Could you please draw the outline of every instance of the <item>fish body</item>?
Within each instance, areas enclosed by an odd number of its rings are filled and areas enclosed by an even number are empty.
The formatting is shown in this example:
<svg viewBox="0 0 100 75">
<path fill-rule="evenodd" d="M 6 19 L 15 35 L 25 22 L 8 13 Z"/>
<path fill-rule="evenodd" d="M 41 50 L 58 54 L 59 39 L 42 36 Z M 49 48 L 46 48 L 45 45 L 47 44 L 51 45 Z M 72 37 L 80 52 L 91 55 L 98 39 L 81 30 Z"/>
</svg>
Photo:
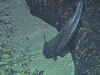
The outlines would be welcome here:
<svg viewBox="0 0 100 75">
<path fill-rule="evenodd" d="M 67 45 L 68 41 L 70 40 L 72 35 L 76 28 L 80 20 L 82 12 L 83 2 L 81 1 L 80 0 L 77 6 L 76 10 L 73 15 L 61 30 L 58 34 L 58 35 L 54 37 L 54 38 L 49 41 L 45 41 L 43 49 L 43 53 L 46 58 L 53 58 L 55 61 L 57 58 L 57 56 L 61 56 L 62 57 L 69 53 L 70 51 Z"/>
</svg>

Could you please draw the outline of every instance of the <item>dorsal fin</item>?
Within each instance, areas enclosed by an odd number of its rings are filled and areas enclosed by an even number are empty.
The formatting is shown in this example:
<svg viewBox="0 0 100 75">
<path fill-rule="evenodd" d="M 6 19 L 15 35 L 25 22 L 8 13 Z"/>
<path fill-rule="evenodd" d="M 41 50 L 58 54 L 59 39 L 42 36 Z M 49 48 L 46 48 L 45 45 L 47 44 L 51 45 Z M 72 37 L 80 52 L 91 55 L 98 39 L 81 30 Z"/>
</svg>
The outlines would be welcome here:
<svg viewBox="0 0 100 75">
<path fill-rule="evenodd" d="M 47 42 L 45 34 L 45 31 L 43 30 L 44 35 L 43 33 L 44 37 L 45 44 Z"/>
</svg>

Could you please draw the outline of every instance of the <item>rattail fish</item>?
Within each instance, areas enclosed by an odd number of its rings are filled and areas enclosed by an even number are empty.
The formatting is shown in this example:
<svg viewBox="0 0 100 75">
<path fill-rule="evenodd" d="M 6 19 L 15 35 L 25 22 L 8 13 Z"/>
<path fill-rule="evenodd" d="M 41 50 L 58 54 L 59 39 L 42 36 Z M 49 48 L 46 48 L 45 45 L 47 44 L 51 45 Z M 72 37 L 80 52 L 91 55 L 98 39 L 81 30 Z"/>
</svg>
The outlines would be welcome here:
<svg viewBox="0 0 100 75">
<path fill-rule="evenodd" d="M 72 38 L 71 37 L 75 30 L 78 25 L 79 22 L 82 14 L 83 2 L 80 0 L 74 13 L 72 17 L 67 21 L 65 25 L 56 36 L 52 39 L 48 41 L 46 41 L 46 38 L 44 34 L 44 36 L 45 42 L 43 48 L 43 54 L 45 57 L 45 58 L 49 59 L 50 58 L 54 58 L 52 59 L 57 60 L 57 56 L 59 56 L 63 57 L 70 52 L 70 50 L 67 45 L 68 41 Z"/>
</svg>

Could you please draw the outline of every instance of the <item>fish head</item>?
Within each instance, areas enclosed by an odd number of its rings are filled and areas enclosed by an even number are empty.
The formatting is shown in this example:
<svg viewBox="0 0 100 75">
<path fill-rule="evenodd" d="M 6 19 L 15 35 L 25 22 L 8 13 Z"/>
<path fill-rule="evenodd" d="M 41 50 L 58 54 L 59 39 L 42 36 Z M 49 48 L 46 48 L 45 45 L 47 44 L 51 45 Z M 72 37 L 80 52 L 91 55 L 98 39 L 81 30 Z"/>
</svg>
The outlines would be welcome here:
<svg viewBox="0 0 100 75">
<path fill-rule="evenodd" d="M 55 62 L 57 59 L 56 49 L 55 51 L 54 48 L 52 48 L 48 42 L 45 42 L 43 49 L 43 53 L 44 57 L 48 59 L 53 58 Z"/>
</svg>

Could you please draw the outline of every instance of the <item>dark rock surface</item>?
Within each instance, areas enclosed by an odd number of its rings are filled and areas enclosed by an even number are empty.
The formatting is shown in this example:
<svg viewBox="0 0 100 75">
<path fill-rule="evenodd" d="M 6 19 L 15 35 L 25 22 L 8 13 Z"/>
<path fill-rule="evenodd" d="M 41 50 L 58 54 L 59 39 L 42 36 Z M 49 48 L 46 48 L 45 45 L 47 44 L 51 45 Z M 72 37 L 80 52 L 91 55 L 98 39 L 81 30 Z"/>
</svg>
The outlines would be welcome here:
<svg viewBox="0 0 100 75">
<path fill-rule="evenodd" d="M 58 31 L 63 27 L 66 21 L 70 18 L 74 11 L 75 11 L 76 7 L 78 1 L 76 0 L 26 0 L 27 4 L 29 5 L 30 11 L 31 14 L 38 17 L 42 19 L 46 22 L 50 24 L 52 26 L 56 27 Z"/>
</svg>

